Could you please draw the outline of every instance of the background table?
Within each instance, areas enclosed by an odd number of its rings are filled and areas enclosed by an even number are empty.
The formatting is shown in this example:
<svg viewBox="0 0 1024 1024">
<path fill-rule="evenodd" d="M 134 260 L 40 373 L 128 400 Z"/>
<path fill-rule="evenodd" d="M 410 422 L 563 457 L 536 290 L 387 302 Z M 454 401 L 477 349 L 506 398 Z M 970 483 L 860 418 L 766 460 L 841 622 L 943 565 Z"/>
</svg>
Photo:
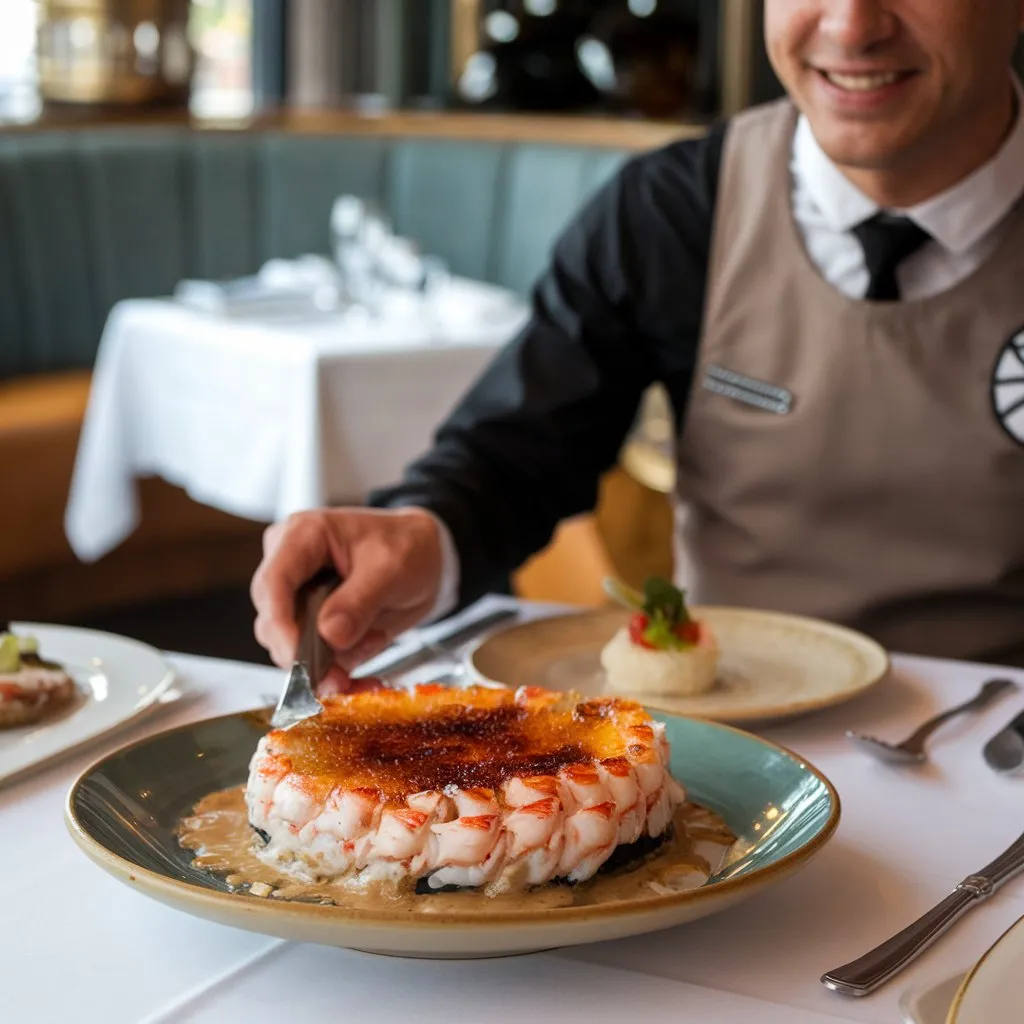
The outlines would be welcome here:
<svg viewBox="0 0 1024 1024">
<path fill-rule="evenodd" d="M 405 960 L 286 942 L 201 921 L 157 903 L 107 876 L 74 847 L 61 822 L 64 796 L 76 774 L 107 748 L 188 720 L 254 707 L 283 681 L 277 670 L 191 657 L 173 657 L 183 683 L 196 695 L 192 702 L 160 720 L 149 721 L 89 752 L 0 791 L 0 875 L 3 885 L 0 937 L 1 1019 L 16 1024 L 73 1020 L 78 1024 L 137 1022 L 365 1021 L 370 1022 L 600 1022 L 690 1020 L 704 1024 L 821 1024 L 898 1022 L 897 1000 L 902 990 L 966 969 L 1024 910 L 1024 879 L 1018 878 L 970 914 L 905 973 L 869 997 L 854 1001 L 829 992 L 817 980 L 823 972 L 862 953 L 937 902 L 963 877 L 981 867 L 1024 829 L 1024 781 L 996 777 L 979 754 L 985 738 L 1024 705 L 1024 691 L 976 717 L 950 724 L 932 740 L 933 762 L 923 769 L 893 769 L 873 762 L 844 742 L 843 729 L 852 726 L 895 738 L 930 713 L 971 693 L 992 671 L 982 666 L 898 656 L 895 679 L 851 703 L 766 729 L 766 735 L 811 759 L 839 788 L 843 815 L 837 834 L 814 860 L 796 875 L 720 915 L 647 936 L 506 959 L 454 962 Z M 1024 672 L 1009 673 L 1024 685 Z"/>
<path fill-rule="evenodd" d="M 300 509 L 364 500 L 368 491 L 396 480 L 408 462 L 427 449 L 437 426 L 499 348 L 518 330 L 528 316 L 524 303 L 504 288 L 453 278 L 431 317 L 408 307 L 371 319 L 349 315 L 301 315 L 263 320 L 198 312 L 170 300 L 133 300 L 120 303 L 110 315 L 101 341 L 65 517 L 65 529 L 73 550 L 84 562 L 98 559 L 132 532 L 138 519 L 135 478 L 155 474 L 185 489 L 195 500 L 254 521 L 272 522 Z"/>
</svg>

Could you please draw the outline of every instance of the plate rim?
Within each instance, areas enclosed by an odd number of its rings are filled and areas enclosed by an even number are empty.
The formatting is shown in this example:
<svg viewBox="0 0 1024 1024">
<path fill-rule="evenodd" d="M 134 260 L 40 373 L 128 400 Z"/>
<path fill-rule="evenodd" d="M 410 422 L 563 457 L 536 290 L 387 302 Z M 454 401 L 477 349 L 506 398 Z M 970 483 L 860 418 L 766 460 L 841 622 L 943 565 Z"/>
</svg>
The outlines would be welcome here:
<svg viewBox="0 0 1024 1024">
<path fill-rule="evenodd" d="M 107 849 L 89 834 L 73 810 L 76 795 L 89 776 L 108 760 L 164 737 L 225 720 L 249 717 L 270 709 L 257 708 L 196 720 L 160 731 L 121 746 L 91 762 L 71 784 L 64 799 L 64 820 L 73 840 L 90 859 L 122 881 L 140 884 L 155 894 L 175 894 L 190 902 L 223 907 L 238 907 L 239 897 L 247 911 L 270 916 L 289 914 L 305 918 L 428 931 L 438 927 L 459 927 L 483 931 L 495 927 L 536 927 L 539 913 L 553 925 L 567 924 L 592 918 L 629 918 L 735 894 L 789 872 L 813 858 L 836 833 L 843 809 L 838 791 L 829 778 L 808 759 L 781 744 L 721 722 L 652 709 L 657 714 L 688 720 L 707 728 L 736 733 L 783 754 L 823 783 L 831 802 L 830 817 L 811 840 L 772 863 L 740 876 L 673 894 L 652 896 L 641 903 L 624 901 L 604 905 L 546 908 L 529 913 L 454 911 L 414 917 L 397 918 L 392 912 L 273 900 L 243 892 L 224 893 L 171 878 L 131 862 Z"/>
<path fill-rule="evenodd" d="M 1024 914 L 1008 927 L 998 936 L 969 970 L 958 988 L 946 1018 L 945 1024 L 966 1024 L 960 1019 L 960 1013 L 972 982 L 976 980 L 985 963 L 1005 941 L 1009 940 L 1019 929 L 1024 935 Z"/>
<path fill-rule="evenodd" d="M 177 678 L 176 670 L 163 652 L 154 646 L 137 639 L 109 631 L 79 626 L 24 620 L 11 620 L 9 624 L 14 629 L 28 631 L 44 629 L 72 633 L 84 637 L 97 637 L 140 650 L 152 656 L 163 665 L 164 673 L 143 699 L 135 703 L 131 711 L 113 721 L 100 724 L 83 735 L 46 753 L 6 771 L 0 762 L 0 788 L 12 783 L 59 760 L 80 752 L 103 737 L 127 726 L 158 702 L 161 696 L 169 690 Z"/>
<path fill-rule="evenodd" d="M 946 1016 L 944 1012 L 942 1022 L 932 1016 L 927 1020 L 920 1015 L 919 1010 L 922 1001 L 936 991 L 944 986 L 955 982 L 958 988 L 966 975 L 966 970 L 960 970 L 948 974 L 936 981 L 923 982 L 904 991 L 899 995 L 898 1006 L 905 1024 L 946 1024 Z"/>
<path fill-rule="evenodd" d="M 749 615 L 782 623 L 809 625 L 817 632 L 826 632 L 848 641 L 859 650 L 871 653 L 879 664 L 873 675 L 857 687 L 818 698 L 730 711 L 723 715 L 703 715 L 696 709 L 686 712 L 677 711 L 658 705 L 656 695 L 650 695 L 651 703 L 643 701 L 648 708 L 663 713 L 691 717 L 728 725 L 774 721 L 836 706 L 861 696 L 874 688 L 891 675 L 893 668 L 891 655 L 887 648 L 866 634 L 838 623 L 801 614 L 741 606 L 704 604 L 695 604 L 690 607 L 691 612 L 702 614 Z M 609 605 L 596 608 L 587 608 L 532 619 L 495 630 L 475 644 L 464 656 L 464 665 L 482 681 L 506 686 L 511 685 L 487 675 L 476 666 L 476 654 L 497 637 L 532 627 L 539 623 L 570 617 L 593 617 L 619 610 L 616 605 Z M 638 700 L 638 695 L 626 695 Z M 628 609 L 620 609 L 624 616 Z"/>
</svg>

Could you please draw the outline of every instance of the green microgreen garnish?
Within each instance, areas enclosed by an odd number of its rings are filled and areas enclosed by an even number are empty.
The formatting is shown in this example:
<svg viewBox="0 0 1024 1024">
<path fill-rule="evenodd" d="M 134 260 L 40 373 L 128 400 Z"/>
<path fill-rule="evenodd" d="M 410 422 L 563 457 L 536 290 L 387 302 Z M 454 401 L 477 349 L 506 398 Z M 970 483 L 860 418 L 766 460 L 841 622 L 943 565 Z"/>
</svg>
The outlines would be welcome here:
<svg viewBox="0 0 1024 1024">
<path fill-rule="evenodd" d="M 692 641 L 683 639 L 678 632 L 679 628 L 691 622 L 685 601 L 685 592 L 661 577 L 650 577 L 645 581 L 642 594 L 622 582 L 611 579 L 604 580 L 604 589 L 614 600 L 635 612 L 641 612 L 647 617 L 648 623 L 643 633 L 644 640 L 655 648 L 682 650 L 693 646 Z"/>
</svg>

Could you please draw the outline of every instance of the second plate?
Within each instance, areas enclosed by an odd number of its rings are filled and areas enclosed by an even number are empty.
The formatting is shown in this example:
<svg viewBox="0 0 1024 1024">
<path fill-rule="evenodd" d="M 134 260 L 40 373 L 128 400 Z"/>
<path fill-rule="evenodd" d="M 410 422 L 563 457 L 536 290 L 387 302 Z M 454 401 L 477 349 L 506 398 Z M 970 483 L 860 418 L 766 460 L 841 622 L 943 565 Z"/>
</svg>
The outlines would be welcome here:
<svg viewBox="0 0 1024 1024">
<path fill-rule="evenodd" d="M 690 609 L 694 617 L 707 620 L 716 634 L 722 651 L 715 688 L 704 695 L 684 698 L 636 695 L 648 707 L 730 723 L 741 723 L 786 717 L 830 706 L 852 698 L 883 679 L 890 662 L 884 648 L 860 633 L 816 619 L 758 610 L 709 606 Z M 470 668 L 484 680 L 511 686 L 531 685 L 592 695 L 611 692 L 600 664 L 600 650 L 627 621 L 629 613 L 617 607 L 530 621 L 489 636 L 469 656 Z"/>
</svg>

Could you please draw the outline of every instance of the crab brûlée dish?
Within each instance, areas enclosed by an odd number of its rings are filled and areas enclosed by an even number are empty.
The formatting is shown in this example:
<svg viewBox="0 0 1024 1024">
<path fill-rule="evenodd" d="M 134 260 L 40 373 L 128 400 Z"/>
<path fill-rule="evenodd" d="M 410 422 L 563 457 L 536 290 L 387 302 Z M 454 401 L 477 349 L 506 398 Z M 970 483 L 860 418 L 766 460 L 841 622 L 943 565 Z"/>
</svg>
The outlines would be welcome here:
<svg viewBox="0 0 1024 1024">
<path fill-rule="evenodd" d="M 273 730 L 261 739 L 251 762 L 245 796 L 259 858 L 285 875 L 310 882 L 329 882 L 357 889 L 381 883 L 405 885 L 429 892 L 450 887 L 483 888 L 490 893 L 520 891 L 557 880 L 580 882 L 592 877 L 617 849 L 670 834 L 673 814 L 687 796 L 669 772 L 669 750 L 664 727 L 634 701 L 616 698 L 586 699 L 534 688 L 447 687 L 426 684 L 409 689 L 385 689 L 325 699 L 322 713 L 286 730 Z"/>
</svg>

